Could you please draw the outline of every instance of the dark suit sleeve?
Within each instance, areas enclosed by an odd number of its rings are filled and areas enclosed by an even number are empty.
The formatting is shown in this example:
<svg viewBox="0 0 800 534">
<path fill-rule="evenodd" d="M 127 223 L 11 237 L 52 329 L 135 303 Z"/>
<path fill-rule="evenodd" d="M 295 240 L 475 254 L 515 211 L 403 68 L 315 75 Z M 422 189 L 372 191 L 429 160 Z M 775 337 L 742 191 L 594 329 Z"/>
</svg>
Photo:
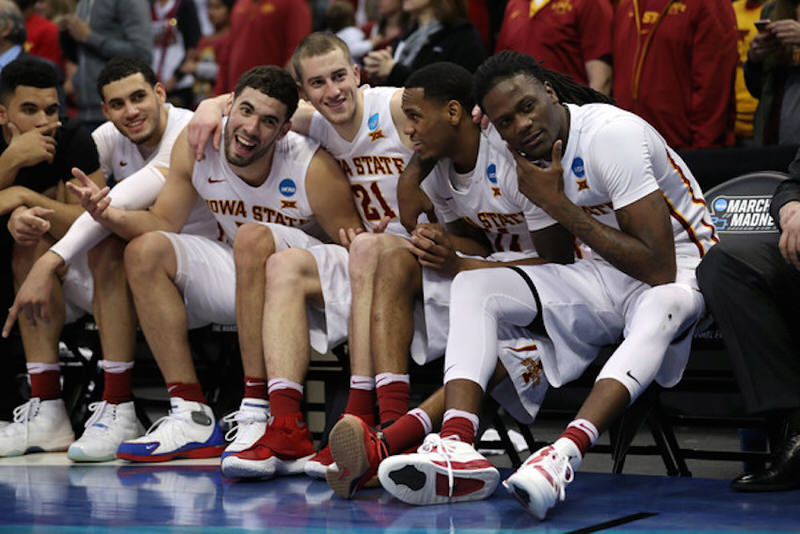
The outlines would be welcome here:
<svg viewBox="0 0 800 534">
<path fill-rule="evenodd" d="M 770 209 L 771 216 L 775 222 L 779 225 L 779 219 L 778 215 L 781 207 L 785 204 L 791 201 L 800 201 L 800 150 L 799 148 L 795 158 L 790 164 L 788 170 L 789 178 L 778 185 L 774 194 Z"/>
</svg>

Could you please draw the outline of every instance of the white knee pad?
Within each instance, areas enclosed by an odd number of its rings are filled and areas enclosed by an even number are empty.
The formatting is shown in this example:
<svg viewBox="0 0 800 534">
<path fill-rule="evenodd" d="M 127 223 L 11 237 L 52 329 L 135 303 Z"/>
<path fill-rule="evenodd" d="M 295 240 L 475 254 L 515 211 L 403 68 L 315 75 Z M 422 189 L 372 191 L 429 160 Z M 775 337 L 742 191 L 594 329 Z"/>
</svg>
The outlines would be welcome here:
<svg viewBox="0 0 800 534">
<path fill-rule="evenodd" d="M 625 338 L 598 375 L 597 379 L 613 379 L 623 384 L 629 392 L 632 403 L 649 385 L 665 363 L 665 357 L 671 344 L 678 338 L 685 334 L 702 315 L 704 308 L 702 297 L 699 292 L 685 285 L 672 283 L 653 287 L 646 290 L 641 294 L 627 315 Z"/>
</svg>

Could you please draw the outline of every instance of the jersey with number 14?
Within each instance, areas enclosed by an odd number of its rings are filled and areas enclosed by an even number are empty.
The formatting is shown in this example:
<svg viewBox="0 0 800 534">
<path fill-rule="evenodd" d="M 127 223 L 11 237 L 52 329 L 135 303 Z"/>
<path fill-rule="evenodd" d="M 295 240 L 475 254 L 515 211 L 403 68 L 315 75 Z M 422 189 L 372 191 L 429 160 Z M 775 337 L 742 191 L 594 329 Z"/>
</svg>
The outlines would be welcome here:
<svg viewBox="0 0 800 534">
<path fill-rule="evenodd" d="M 226 159 L 224 134 L 218 151 L 214 150 L 210 142 L 206 148 L 204 160 L 195 163 L 192 179 L 192 183 L 199 195 L 206 203 L 222 229 L 224 240 L 232 245 L 238 226 L 247 222 L 280 224 L 301 229 L 322 240 L 327 240 L 319 227 L 309 204 L 306 187 L 306 176 L 309 165 L 319 146 L 317 142 L 294 132 L 290 132 L 276 143 L 270 171 L 265 182 L 256 187 L 249 185 L 233 172 Z M 224 131 L 227 118 L 222 126 Z"/>
<path fill-rule="evenodd" d="M 461 175 L 460 179 L 469 184 L 462 189 L 454 186 L 459 180 L 451 160 L 441 159 L 423 183 L 438 212 L 448 223 L 462 217 L 484 231 L 493 248 L 496 259 L 503 260 L 503 253 L 513 252 L 535 255 L 535 248 L 529 233 L 534 226 L 533 216 L 535 207 L 518 189 L 516 161 L 494 131 L 481 131 L 481 135 L 478 155 L 475 166 L 469 176 Z"/>
<path fill-rule="evenodd" d="M 350 182 L 359 214 L 368 227 L 372 227 L 387 215 L 391 220 L 386 231 L 395 234 L 408 235 L 400 222 L 397 195 L 397 181 L 412 153 L 411 149 L 404 145 L 394 124 L 390 106 L 392 95 L 399 89 L 387 87 L 371 88 L 365 86 L 359 89 L 363 97 L 363 112 L 361 125 L 354 139 L 350 141 L 343 139 L 319 112 L 314 112 L 308 134 L 320 142 L 337 160 Z"/>
</svg>

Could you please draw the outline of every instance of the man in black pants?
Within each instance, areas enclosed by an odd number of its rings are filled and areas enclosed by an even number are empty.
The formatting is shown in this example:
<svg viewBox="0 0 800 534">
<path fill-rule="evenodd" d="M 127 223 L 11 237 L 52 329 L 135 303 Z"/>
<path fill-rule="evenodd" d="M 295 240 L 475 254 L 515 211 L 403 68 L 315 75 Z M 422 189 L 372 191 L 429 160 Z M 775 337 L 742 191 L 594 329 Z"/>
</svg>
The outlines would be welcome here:
<svg viewBox="0 0 800 534">
<path fill-rule="evenodd" d="M 743 475 L 732 481 L 732 487 L 739 491 L 773 491 L 800 488 L 800 331 L 796 307 L 800 299 L 800 150 L 789 167 L 789 179 L 779 185 L 774 194 L 770 211 L 781 232 L 779 245 L 761 242 L 750 244 L 724 240 L 709 251 L 697 270 L 700 287 L 722 333 L 748 412 L 766 414 L 777 426 L 780 432 L 770 467 L 760 471 Z"/>
</svg>

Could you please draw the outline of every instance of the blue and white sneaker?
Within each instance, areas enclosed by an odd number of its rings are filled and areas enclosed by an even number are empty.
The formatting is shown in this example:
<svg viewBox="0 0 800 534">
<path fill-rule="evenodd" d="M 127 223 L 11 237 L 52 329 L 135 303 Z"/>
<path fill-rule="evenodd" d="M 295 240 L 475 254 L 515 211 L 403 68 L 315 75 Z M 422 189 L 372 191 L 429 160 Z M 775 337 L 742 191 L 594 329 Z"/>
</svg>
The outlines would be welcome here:
<svg viewBox="0 0 800 534">
<path fill-rule="evenodd" d="M 225 436 L 226 440 L 230 442 L 222 454 L 222 460 L 231 454 L 245 450 L 252 446 L 257 440 L 263 436 L 266 430 L 269 413 L 269 404 L 267 400 L 252 398 L 243 398 L 239 410 L 225 416 L 222 421 L 231 425 Z"/>
<path fill-rule="evenodd" d="M 116 457 L 132 461 L 149 462 L 158 462 L 181 458 L 204 458 L 219 457 L 225 447 L 225 441 L 221 430 L 210 407 L 201 403 L 189 401 L 176 397 L 171 397 L 171 409 L 168 415 L 155 422 L 144 436 L 121 443 Z"/>
</svg>

